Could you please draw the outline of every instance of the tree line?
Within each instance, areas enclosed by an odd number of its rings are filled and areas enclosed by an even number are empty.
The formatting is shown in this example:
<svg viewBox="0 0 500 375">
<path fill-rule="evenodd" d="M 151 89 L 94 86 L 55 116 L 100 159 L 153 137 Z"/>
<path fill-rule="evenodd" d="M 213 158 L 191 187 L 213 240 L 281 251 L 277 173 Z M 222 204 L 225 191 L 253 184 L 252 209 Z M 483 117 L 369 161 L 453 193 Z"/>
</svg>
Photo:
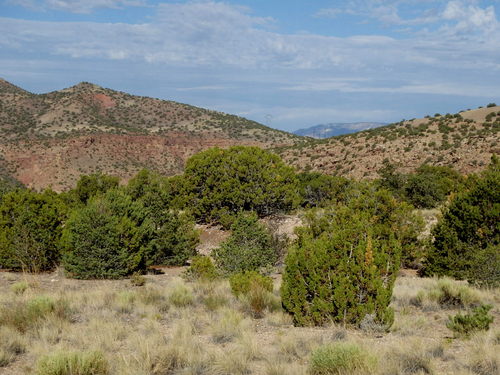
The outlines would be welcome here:
<svg viewBox="0 0 500 375">
<path fill-rule="evenodd" d="M 141 171 L 125 185 L 120 185 L 118 178 L 101 174 L 82 176 L 74 189 L 58 194 L 48 189 L 39 193 L 10 183 L 0 183 L 0 268 L 33 272 L 49 271 L 61 265 L 70 278 L 119 278 L 146 271 L 153 265 L 185 265 L 189 259 L 212 274 L 233 276 L 242 273 L 244 281 L 250 278 L 248 272 L 264 273 L 279 264 L 284 264 L 282 292 L 283 305 L 299 325 L 321 324 L 327 321 L 357 323 L 369 316 L 384 327 L 392 323 L 392 312 L 389 307 L 394 281 L 400 266 L 418 266 L 421 275 L 447 275 L 487 285 L 499 283 L 500 167 L 495 156 L 486 172 L 466 177 L 444 167 L 421 166 L 414 174 L 398 175 L 388 162 L 380 172 L 381 178 L 375 181 L 356 181 L 341 177 L 308 172 L 297 173 L 276 155 L 256 147 L 237 146 L 227 149 L 213 148 L 190 157 L 181 176 L 165 177 L 148 170 Z M 288 244 L 277 237 L 258 219 L 278 213 L 289 213 L 298 209 L 304 213 L 304 226 L 297 230 L 298 239 Z M 195 258 L 199 236 L 195 222 L 221 225 L 231 231 L 230 237 L 207 259 Z M 432 240 L 422 240 L 421 235 L 424 224 L 415 207 L 433 207 L 442 206 L 442 216 L 432 233 Z"/>
</svg>

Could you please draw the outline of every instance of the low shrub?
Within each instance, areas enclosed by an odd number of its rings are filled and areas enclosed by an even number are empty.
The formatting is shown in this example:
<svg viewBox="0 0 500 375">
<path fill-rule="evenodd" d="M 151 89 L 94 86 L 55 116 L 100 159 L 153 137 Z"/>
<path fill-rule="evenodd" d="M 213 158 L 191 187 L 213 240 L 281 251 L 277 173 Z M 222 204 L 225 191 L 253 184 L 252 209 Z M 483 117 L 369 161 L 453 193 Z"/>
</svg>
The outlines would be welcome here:
<svg viewBox="0 0 500 375">
<path fill-rule="evenodd" d="M 276 297 L 272 294 L 273 288 L 273 282 L 271 278 L 260 274 L 255 271 L 247 271 L 247 272 L 235 274 L 230 277 L 230 284 L 232 292 L 237 296 L 243 304 L 244 308 L 249 311 L 252 316 L 256 318 L 261 318 L 265 310 L 275 310 L 275 306 L 279 304 Z"/>
<path fill-rule="evenodd" d="M 139 273 L 138 274 L 137 272 L 133 274 L 130 280 L 131 284 L 134 286 L 143 286 L 146 284 L 146 280 L 147 281 L 145 277 Z"/>
<path fill-rule="evenodd" d="M 0 325 L 4 325 L 12 327 L 21 332 L 25 332 L 39 321 L 51 315 L 63 319 L 68 319 L 71 313 L 70 307 L 66 300 L 61 299 L 57 300 L 44 296 L 39 296 L 27 301 L 20 302 L 18 301 L 0 307 Z"/>
<path fill-rule="evenodd" d="M 237 296 L 241 294 L 248 294 L 252 288 L 260 287 L 265 290 L 272 292 L 273 290 L 273 281 L 270 277 L 262 275 L 255 271 L 245 271 L 247 272 L 238 273 L 231 276 L 229 280 L 232 292 Z"/>
<path fill-rule="evenodd" d="M 426 292 L 422 291 L 417 294 L 415 304 L 422 306 L 426 298 L 427 299 L 436 302 L 441 306 L 449 308 L 452 307 L 466 307 L 475 306 L 480 304 L 480 295 L 476 290 L 463 283 L 447 278 L 442 278 L 437 281 L 436 285 L 432 287 Z"/>
<path fill-rule="evenodd" d="M 369 374 L 375 372 L 376 362 L 375 358 L 370 355 L 358 346 L 353 343 L 340 343 L 323 345 L 312 352 L 310 360 L 309 369 L 311 375 L 336 375 Z"/>
<path fill-rule="evenodd" d="M 215 280 L 218 276 L 215 266 L 210 258 L 207 256 L 200 255 L 193 257 L 190 267 L 186 270 L 185 275 L 186 278 L 192 280 Z"/>
<path fill-rule="evenodd" d="M 53 354 L 41 357 L 37 363 L 36 374 L 39 375 L 105 375 L 109 374 L 109 366 L 107 361 L 102 353 L 98 351 L 72 352 L 66 352 L 62 351 Z"/>
<path fill-rule="evenodd" d="M 268 230 L 263 224 L 259 222 L 256 213 L 240 213 L 231 227 L 232 232 L 230 237 L 222 243 L 220 247 L 214 250 L 213 255 L 217 267 L 224 273 L 229 274 L 252 270 L 258 270 L 264 267 L 273 266 L 279 258 L 276 250 L 273 246 L 271 235 Z"/>
<path fill-rule="evenodd" d="M 339 207 L 334 210 L 312 213 L 307 226 L 297 230 L 298 238 L 286 256 L 281 293 L 284 308 L 293 316 L 295 324 L 300 326 L 323 325 L 333 322 L 358 326 L 366 314 L 375 314 L 375 321 L 388 329 L 393 321 L 393 310 L 389 306 L 391 299 L 393 286 L 400 263 L 401 245 L 390 232 L 386 237 L 375 232 L 379 227 L 373 223 L 383 215 L 379 207 L 377 214 L 372 216 L 368 209 L 344 207 Z M 385 231 L 389 230 L 383 225 Z"/>
<path fill-rule="evenodd" d="M 462 315 L 460 313 L 454 316 L 450 316 L 446 326 L 458 336 L 463 336 L 467 337 L 471 334 L 478 331 L 487 331 L 494 318 L 489 313 L 492 307 L 491 305 L 485 305 L 483 304 L 473 309 L 470 313 Z"/>
</svg>

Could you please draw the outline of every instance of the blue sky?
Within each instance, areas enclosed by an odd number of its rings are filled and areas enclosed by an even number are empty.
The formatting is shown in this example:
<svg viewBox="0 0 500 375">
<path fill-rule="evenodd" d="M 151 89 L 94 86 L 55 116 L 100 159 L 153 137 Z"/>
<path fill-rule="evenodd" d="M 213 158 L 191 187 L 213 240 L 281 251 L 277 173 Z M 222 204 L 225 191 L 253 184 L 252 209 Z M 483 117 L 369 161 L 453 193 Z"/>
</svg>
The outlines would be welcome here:
<svg viewBox="0 0 500 375">
<path fill-rule="evenodd" d="M 280 129 L 293 130 L 322 123 L 370 121 L 390 122 L 437 113 L 452 113 L 500 101 L 500 0 L 352 0 L 344 1 L 310 0 L 157 1 L 149 0 L 0 0 L 0 76 L 28 90 L 38 93 L 59 90 L 84 80 L 134 94 L 167 99 L 240 115 Z"/>
</svg>

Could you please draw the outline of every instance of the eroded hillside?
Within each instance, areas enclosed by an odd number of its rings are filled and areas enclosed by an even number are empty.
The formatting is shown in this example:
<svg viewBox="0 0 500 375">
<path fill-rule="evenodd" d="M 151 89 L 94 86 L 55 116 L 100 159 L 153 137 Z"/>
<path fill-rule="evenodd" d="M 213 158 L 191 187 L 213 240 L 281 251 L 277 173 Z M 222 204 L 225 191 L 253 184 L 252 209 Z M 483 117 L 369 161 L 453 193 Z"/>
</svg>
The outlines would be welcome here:
<svg viewBox="0 0 500 375">
<path fill-rule="evenodd" d="M 169 175 L 180 173 L 186 159 L 195 153 L 213 146 L 254 145 L 266 148 L 293 144 L 298 138 L 293 135 L 273 129 L 243 118 L 174 102 L 145 97 L 134 96 L 88 83 L 82 83 L 64 90 L 38 95 L 30 93 L 0 79 L 0 166 L 10 174 L 25 184 L 38 189 L 51 186 L 57 191 L 72 187 L 80 175 L 99 171 L 115 175 L 126 180 L 144 167 Z"/>
</svg>

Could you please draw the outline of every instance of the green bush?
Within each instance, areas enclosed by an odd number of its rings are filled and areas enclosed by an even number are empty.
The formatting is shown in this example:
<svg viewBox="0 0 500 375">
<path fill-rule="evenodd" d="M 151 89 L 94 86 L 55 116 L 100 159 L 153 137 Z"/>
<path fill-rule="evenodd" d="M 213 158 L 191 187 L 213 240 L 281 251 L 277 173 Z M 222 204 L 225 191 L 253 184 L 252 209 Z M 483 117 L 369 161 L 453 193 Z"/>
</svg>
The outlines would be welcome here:
<svg viewBox="0 0 500 375">
<path fill-rule="evenodd" d="M 302 206 L 309 207 L 316 207 L 323 206 L 345 200 L 351 188 L 351 181 L 343 177 L 335 176 L 331 176 L 316 172 L 304 172 L 297 175 L 299 183 L 302 202 L 301 201 Z"/>
<path fill-rule="evenodd" d="M 464 181 L 463 177 L 459 173 L 448 167 L 438 166 L 432 166 L 424 164 L 417 169 L 414 174 L 408 174 L 404 194 L 407 201 L 418 208 L 433 208 L 445 201 L 447 197 L 451 192 L 459 190 Z"/>
<path fill-rule="evenodd" d="M 146 259 L 145 254 L 151 234 L 151 225 L 146 219 L 141 205 L 137 202 L 133 202 L 129 196 L 117 190 L 112 190 L 105 194 L 92 198 L 85 207 L 74 211 L 67 222 L 63 232 L 63 242 L 65 250 L 63 258 L 63 263 L 65 270 L 71 277 L 83 279 L 96 278 L 118 278 L 128 276 L 135 272 L 143 272 L 146 268 Z"/>
<path fill-rule="evenodd" d="M 181 266 L 185 264 L 189 258 L 196 254 L 196 247 L 199 242 L 199 232 L 195 229 L 193 219 L 187 214 L 174 211 L 165 211 L 161 217 L 153 217 L 147 214 L 153 225 L 153 230 L 146 254 L 148 265 L 160 265 Z"/>
<path fill-rule="evenodd" d="M 4 195 L 0 205 L 0 268 L 10 268 L 16 270 L 24 270 L 30 272 L 39 272 L 52 270 L 59 264 L 60 258 L 59 240 L 61 236 L 62 226 L 66 213 L 66 208 L 55 192 L 48 190 L 42 193 L 38 193 L 27 190 L 17 190 Z"/>
<path fill-rule="evenodd" d="M 255 211 L 260 217 L 283 211 L 287 211 L 297 206 L 299 199 L 297 181 L 293 169 L 285 165 L 278 156 L 269 152 L 256 147 L 235 146 L 228 149 L 213 148 L 195 155 L 187 161 L 184 177 L 188 205 L 192 208 L 197 219 L 206 222 L 220 222 L 221 215 L 234 215 L 241 211 Z"/>
<path fill-rule="evenodd" d="M 312 214 L 308 217 L 308 225 L 298 230 L 296 245 L 291 248 L 286 258 L 281 291 L 283 306 L 292 315 L 296 325 L 321 325 L 332 321 L 358 325 L 367 314 L 375 314 L 374 321 L 389 327 L 393 320 L 393 312 L 389 307 L 394 283 L 400 263 L 401 246 L 391 233 L 386 236 L 375 232 L 374 218 L 369 211 L 354 209 L 350 207 L 337 207 L 336 209 Z"/>
<path fill-rule="evenodd" d="M 134 178 L 130 180 L 125 190 L 132 200 L 140 204 L 145 215 L 151 223 L 152 227 L 151 239 L 146 253 L 148 265 L 184 265 L 189 258 L 196 254 L 196 247 L 199 241 L 199 234 L 194 227 L 194 221 L 188 213 L 181 213 L 173 208 L 174 197 L 177 193 L 172 192 L 171 179 L 164 178 L 156 173 L 146 170 L 141 170 Z"/>
<path fill-rule="evenodd" d="M 467 337 L 471 334 L 478 331 L 486 331 L 489 329 L 489 325 L 493 322 L 494 318 L 488 314 L 492 307 L 491 305 L 480 305 L 472 310 L 472 312 L 462 315 L 460 313 L 454 316 L 450 316 L 446 326 L 451 330 L 458 336 L 463 336 Z"/>
<path fill-rule="evenodd" d="M 432 232 L 434 241 L 428 252 L 426 261 L 420 273 L 425 276 L 438 275 L 445 275 L 460 279 L 467 279 L 478 284 L 497 285 L 500 281 L 500 258 L 498 254 L 500 242 L 500 163 L 497 157 L 493 157 L 492 162 L 488 169 L 479 176 L 470 176 L 467 180 L 467 189 L 454 196 L 450 204 L 442 210 L 442 217 Z M 489 264 L 483 264 L 486 260 Z"/>
<path fill-rule="evenodd" d="M 190 267 L 186 270 L 186 274 L 185 274 L 188 279 L 201 280 L 213 280 L 217 278 L 218 274 L 216 269 L 210 257 L 206 256 L 199 255 L 192 258 Z"/>
<path fill-rule="evenodd" d="M 118 187 L 120 178 L 99 173 L 94 174 L 81 176 L 72 192 L 79 202 L 84 204 L 88 202 L 90 198 L 103 193 L 107 192 L 107 191 Z"/>
<path fill-rule="evenodd" d="M 366 375 L 374 372 L 376 368 L 376 359 L 371 356 L 357 345 L 350 343 L 338 343 L 334 344 L 329 344 L 321 346 L 312 352 L 309 365 L 309 373 L 312 375 L 348 375 L 361 374 Z"/>
<path fill-rule="evenodd" d="M 239 297 L 239 299 L 254 318 L 261 318 L 265 310 L 274 310 L 276 306 L 279 306 L 277 299 L 272 293 L 273 289 L 273 282 L 270 277 L 264 276 L 255 271 L 247 271 L 242 273 L 234 274 L 229 278 L 232 293 Z"/>
<path fill-rule="evenodd" d="M 36 375 L 105 375 L 109 374 L 109 365 L 103 354 L 98 351 L 72 352 L 66 352 L 60 351 L 40 358 L 37 363 L 36 370 Z"/>
<path fill-rule="evenodd" d="M 14 191 L 18 189 L 23 189 L 24 187 L 21 183 L 14 179 L 10 177 L 5 177 L 0 174 L 0 205 L 1 204 L 3 196 L 8 193 Z M 1 166 L 0 168 L 0 172 L 1 174 Z"/>
<path fill-rule="evenodd" d="M 233 294 L 237 296 L 243 294 L 248 294 L 252 287 L 258 286 L 267 291 L 272 292 L 273 290 L 273 282 L 271 278 L 267 276 L 262 275 L 255 271 L 244 271 L 246 272 L 237 273 L 230 276 L 229 280 L 231 288 Z"/>
<path fill-rule="evenodd" d="M 264 267 L 273 266 L 277 260 L 279 255 L 273 245 L 272 238 L 266 227 L 258 221 L 258 216 L 254 213 L 240 213 L 231 227 L 231 236 L 221 244 L 220 247 L 214 250 L 213 255 L 216 265 L 222 272 L 228 274 L 250 270 L 258 270 Z"/>
</svg>

